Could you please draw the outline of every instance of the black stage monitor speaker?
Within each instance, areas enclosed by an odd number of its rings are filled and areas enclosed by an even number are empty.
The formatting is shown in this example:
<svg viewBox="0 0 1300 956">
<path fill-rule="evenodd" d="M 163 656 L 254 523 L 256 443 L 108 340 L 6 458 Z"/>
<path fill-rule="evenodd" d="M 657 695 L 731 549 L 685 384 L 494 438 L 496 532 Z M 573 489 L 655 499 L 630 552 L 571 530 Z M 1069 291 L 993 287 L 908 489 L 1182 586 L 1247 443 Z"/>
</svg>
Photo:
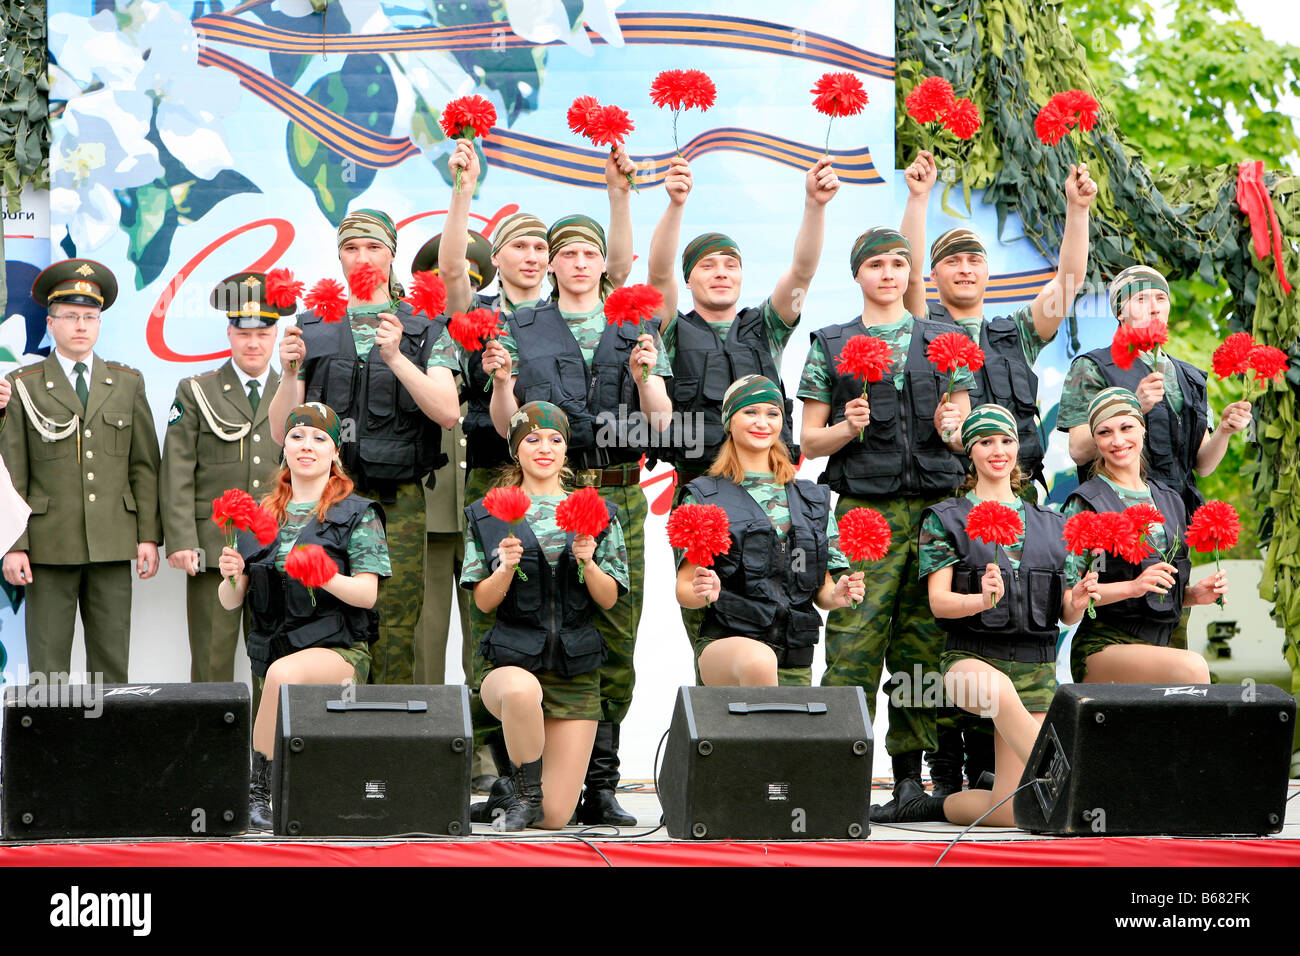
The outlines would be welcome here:
<svg viewBox="0 0 1300 956">
<path fill-rule="evenodd" d="M 1270 684 L 1171 685 L 1063 684 L 1053 700 L 1020 783 L 1032 783 L 1013 797 L 1015 821 L 1023 830 L 1054 835 L 1209 835 L 1277 833 L 1283 827 L 1296 704 L 1294 698 Z"/>
<path fill-rule="evenodd" d="M 463 685 L 292 685 L 281 687 L 272 781 L 272 809 L 275 834 L 295 836 L 391 836 L 416 833 L 469 834 L 469 794 L 473 741 L 468 688 Z"/>
<path fill-rule="evenodd" d="M 35 684 L 5 688 L 0 783 L 3 790 L 3 830 L 8 840 L 170 836 L 177 837 L 226 836 L 243 832 L 248 826 L 250 695 L 245 683 L 98 685 Z"/>
<path fill-rule="evenodd" d="M 673 838 L 767 840 L 863 839 L 868 836 L 873 738 L 867 704 L 861 687 L 683 687 L 679 688 L 658 786 L 667 831 Z"/>
</svg>

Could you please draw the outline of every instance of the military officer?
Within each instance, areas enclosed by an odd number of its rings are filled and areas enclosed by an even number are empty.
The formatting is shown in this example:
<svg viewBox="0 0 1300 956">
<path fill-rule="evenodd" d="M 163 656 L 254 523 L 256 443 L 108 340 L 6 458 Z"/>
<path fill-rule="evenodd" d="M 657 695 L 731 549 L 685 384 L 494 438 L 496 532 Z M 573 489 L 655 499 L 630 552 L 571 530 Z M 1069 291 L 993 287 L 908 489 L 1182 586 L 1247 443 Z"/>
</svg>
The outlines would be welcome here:
<svg viewBox="0 0 1300 956">
<path fill-rule="evenodd" d="M 271 438 L 268 413 L 280 376 L 269 364 L 276 348 L 278 319 L 294 314 L 294 307 L 278 308 L 267 303 L 264 273 L 244 272 L 224 278 L 213 291 L 210 303 L 227 317 L 231 358 L 218 368 L 181 380 L 167 417 L 160 481 L 163 522 L 170 566 L 188 573 L 186 598 L 192 681 L 232 681 L 242 613 L 224 610 L 216 596 L 221 576 L 216 564 L 224 543 L 224 534 L 211 520 L 212 501 L 229 489 L 240 488 L 260 499 L 270 488 L 281 454 Z"/>
<path fill-rule="evenodd" d="M 0 447 L 17 489 L 33 509 L 27 530 L 3 559 L 3 575 L 10 584 L 27 586 L 26 627 L 29 669 L 49 676 L 69 671 L 77 606 L 85 629 L 88 672 L 110 683 L 128 680 L 131 596 L 130 563 L 133 558 L 141 580 L 157 574 L 162 533 L 158 502 L 159 447 L 141 373 L 93 354 L 101 326 L 101 313 L 110 307 L 118 294 L 115 277 L 103 264 L 74 258 L 56 263 L 38 275 L 31 290 L 34 300 L 46 308 L 54 348 L 45 360 L 19 369 L 8 376 L 14 397 L 6 413 L 11 420 L 0 434 Z"/>
</svg>

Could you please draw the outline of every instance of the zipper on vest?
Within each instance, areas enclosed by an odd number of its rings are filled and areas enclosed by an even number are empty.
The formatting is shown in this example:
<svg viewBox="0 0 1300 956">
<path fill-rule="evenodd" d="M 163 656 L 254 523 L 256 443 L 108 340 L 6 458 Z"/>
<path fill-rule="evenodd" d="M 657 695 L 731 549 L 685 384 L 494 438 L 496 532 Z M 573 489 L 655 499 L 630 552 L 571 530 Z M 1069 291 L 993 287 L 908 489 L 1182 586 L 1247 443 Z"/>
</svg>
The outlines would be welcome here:
<svg viewBox="0 0 1300 956">
<path fill-rule="evenodd" d="M 911 454 L 911 445 L 912 437 L 910 428 L 911 420 L 915 413 L 915 403 L 911 388 L 912 383 L 909 375 L 905 373 L 905 387 L 907 395 L 907 400 L 900 409 L 897 418 L 900 431 L 903 466 L 903 483 L 902 492 L 907 493 L 912 493 L 919 489 L 914 472 L 913 458 Z"/>
<path fill-rule="evenodd" d="M 1027 596 L 1021 586 L 1021 577 L 1020 568 L 1012 569 L 1012 578 L 1014 585 L 1014 600 L 1012 601 L 1013 629 L 1012 634 L 1019 635 L 1025 632 L 1025 610 L 1024 606 Z M 1015 648 L 1013 643 L 1010 648 L 1011 654 L 1011 660 L 1015 660 Z"/>
</svg>

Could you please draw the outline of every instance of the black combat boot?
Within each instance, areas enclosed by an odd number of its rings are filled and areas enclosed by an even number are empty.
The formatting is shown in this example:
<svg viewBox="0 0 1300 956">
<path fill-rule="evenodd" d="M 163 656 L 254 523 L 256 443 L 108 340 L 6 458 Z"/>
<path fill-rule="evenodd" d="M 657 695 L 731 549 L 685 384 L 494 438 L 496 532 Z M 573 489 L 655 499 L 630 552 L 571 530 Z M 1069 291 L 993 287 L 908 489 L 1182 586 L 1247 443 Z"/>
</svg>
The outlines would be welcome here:
<svg viewBox="0 0 1300 956">
<path fill-rule="evenodd" d="M 913 751 L 902 754 L 891 756 L 895 784 L 892 801 L 880 806 L 871 806 L 869 816 L 871 822 L 894 822 L 894 816 L 902 784 L 906 780 L 913 780 L 920 791 L 925 792 L 921 781 L 922 751 Z"/>
<path fill-rule="evenodd" d="M 931 796 L 912 778 L 904 779 L 896 790 L 892 819 L 879 821 L 884 823 L 944 822 L 946 818 L 943 811 L 944 799 Z"/>
<path fill-rule="evenodd" d="M 259 751 L 253 750 L 252 755 L 252 769 L 250 781 L 249 802 L 250 829 L 264 830 L 269 831 L 273 829 L 273 821 L 271 809 L 271 776 L 272 764 Z"/>
<path fill-rule="evenodd" d="M 636 826 L 637 818 L 623 810 L 616 800 L 615 792 L 619 781 L 619 761 L 618 754 L 620 725 L 610 721 L 599 721 L 585 782 L 582 800 L 574 816 L 581 825 Z"/>
<path fill-rule="evenodd" d="M 930 752 L 928 757 L 933 797 L 941 799 L 949 794 L 962 791 L 963 735 L 960 730 L 952 729 L 939 732 L 937 750 Z"/>
<path fill-rule="evenodd" d="M 492 820 L 493 829 L 503 832 L 517 832 L 523 830 L 543 820 L 542 762 L 540 758 L 515 768 L 512 774 L 512 791 L 510 801 L 502 813 Z"/>
<path fill-rule="evenodd" d="M 496 778 L 489 789 L 488 800 L 472 804 L 470 810 L 470 822 L 475 823 L 490 823 L 513 802 L 514 790 L 512 779 L 513 767 L 507 760 L 504 765 L 504 773 Z"/>
</svg>

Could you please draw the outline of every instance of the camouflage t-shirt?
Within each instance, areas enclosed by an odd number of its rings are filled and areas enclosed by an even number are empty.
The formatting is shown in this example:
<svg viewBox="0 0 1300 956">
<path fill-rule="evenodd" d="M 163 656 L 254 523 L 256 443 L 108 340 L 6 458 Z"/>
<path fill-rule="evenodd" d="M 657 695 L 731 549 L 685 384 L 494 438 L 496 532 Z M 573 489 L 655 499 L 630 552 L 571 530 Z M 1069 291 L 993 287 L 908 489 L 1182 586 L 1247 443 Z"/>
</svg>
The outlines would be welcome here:
<svg viewBox="0 0 1300 956">
<path fill-rule="evenodd" d="M 770 297 L 760 305 L 764 330 L 775 365 L 779 370 L 784 350 L 799 321 L 797 317 L 794 324 L 788 326 L 773 306 Z M 663 334 L 663 342 L 671 360 L 675 359 L 677 343 L 677 321 L 674 321 Z M 704 320 L 724 343 L 735 319 L 719 322 Z"/>
<path fill-rule="evenodd" d="M 909 312 L 900 321 L 861 327 L 861 333 L 882 339 L 892 350 L 889 372 L 896 390 L 902 391 L 907 357 L 910 349 L 915 319 Z M 814 340 L 801 375 L 797 393 L 798 397 L 831 404 L 834 382 L 837 373 L 831 367 L 820 341 Z M 953 387 L 954 391 L 972 391 L 975 387 L 974 377 L 968 369 L 959 367 Z"/>
<path fill-rule="evenodd" d="M 348 308 L 347 315 L 358 359 L 365 361 L 373 349 L 377 331 L 374 317 L 383 312 L 396 314 L 398 302 L 392 302 L 385 304 L 375 304 Z M 456 371 L 459 366 L 455 344 L 445 327 L 432 346 L 426 369 L 442 366 Z M 305 367 L 300 367 L 297 374 L 298 380 L 306 380 Z"/>
<path fill-rule="evenodd" d="M 1029 366 L 1032 367 L 1044 348 L 1054 339 L 1043 339 L 1035 327 L 1030 306 L 1025 306 L 1006 316 L 1012 320 L 1018 331 L 1023 353 Z M 982 317 L 966 318 L 957 318 L 949 316 L 950 320 L 959 326 L 972 340 L 978 344 L 982 327 L 986 323 Z"/>
<path fill-rule="evenodd" d="M 348 542 L 348 554 L 353 575 L 365 572 L 374 573 L 382 577 L 388 577 L 392 574 L 384 527 L 375 508 L 369 506 Z M 285 559 L 296 543 L 299 535 L 312 520 L 318 502 L 292 503 L 287 504 L 285 521 L 280 530 L 276 567 L 283 571 Z"/>
<path fill-rule="evenodd" d="M 792 523 L 789 511 L 787 486 L 775 484 L 771 472 L 745 472 L 745 478 L 740 485 L 769 517 L 780 541 L 785 541 Z M 849 570 L 849 562 L 838 548 L 838 529 L 833 509 L 828 509 L 826 532 L 829 546 L 828 570 L 831 574 Z M 698 503 L 691 493 L 683 495 L 681 503 Z M 677 552 L 676 562 L 679 567 L 685 552 Z"/>
<path fill-rule="evenodd" d="M 585 364 L 590 369 L 597 346 L 608 323 L 604 317 L 603 305 L 591 313 L 577 313 L 561 312 L 580 349 Z M 657 330 L 653 335 L 658 360 L 650 373 L 666 378 L 672 375 L 670 360 Z M 512 360 L 512 375 L 518 375 L 519 353 L 511 332 L 507 327 L 498 340 L 506 349 Z"/>
<path fill-rule="evenodd" d="M 922 520 L 918 538 L 919 576 L 922 581 L 934 572 L 958 563 L 959 557 L 952 535 L 946 530 L 938 516 L 933 512 L 926 512 Z M 1019 568 L 1021 554 L 1023 550 L 1024 534 L 1023 529 L 1014 544 L 1002 548 L 1013 570 Z M 1014 509 L 1024 526 L 1025 520 L 1024 502 L 1017 497 L 1012 503 L 999 502 Z M 977 497 L 972 489 L 964 497 L 975 506 L 985 500 Z"/>
<path fill-rule="evenodd" d="M 556 508 L 568 495 L 532 495 L 525 519 L 537 540 L 548 563 L 554 567 L 567 546 L 567 533 L 558 527 L 555 518 Z M 605 537 L 598 542 L 594 556 L 597 565 L 616 580 L 621 594 L 629 589 L 628 557 L 620 522 L 613 516 Z M 473 526 L 465 529 L 465 554 L 460 581 L 462 586 L 471 585 L 490 576 L 493 569 L 474 533 Z"/>
<path fill-rule="evenodd" d="M 1067 373 L 1063 386 L 1058 411 L 1057 430 L 1067 431 L 1074 426 L 1087 424 L 1089 405 L 1096 395 L 1108 386 L 1097 364 L 1084 354 L 1074 360 Z M 1165 394 L 1164 399 L 1176 414 L 1180 414 L 1185 404 L 1173 362 L 1165 362 L 1162 352 L 1161 371 L 1163 375 Z M 1152 353 L 1140 353 L 1137 361 L 1144 367 L 1140 370 L 1143 376 L 1150 373 Z"/>
<path fill-rule="evenodd" d="M 1125 508 L 1135 505 L 1146 504 L 1155 506 L 1149 487 L 1143 490 L 1133 490 L 1121 487 L 1102 474 L 1096 475 L 1114 490 Z M 1086 563 L 1086 555 L 1068 554 L 1065 567 L 1067 586 L 1073 587 L 1083 576 L 1083 569 Z M 1095 510 L 1079 495 L 1070 495 L 1061 511 L 1067 519 L 1081 512 Z M 1152 547 L 1162 551 L 1168 547 L 1168 537 L 1162 524 L 1152 525 L 1148 541 Z"/>
</svg>

